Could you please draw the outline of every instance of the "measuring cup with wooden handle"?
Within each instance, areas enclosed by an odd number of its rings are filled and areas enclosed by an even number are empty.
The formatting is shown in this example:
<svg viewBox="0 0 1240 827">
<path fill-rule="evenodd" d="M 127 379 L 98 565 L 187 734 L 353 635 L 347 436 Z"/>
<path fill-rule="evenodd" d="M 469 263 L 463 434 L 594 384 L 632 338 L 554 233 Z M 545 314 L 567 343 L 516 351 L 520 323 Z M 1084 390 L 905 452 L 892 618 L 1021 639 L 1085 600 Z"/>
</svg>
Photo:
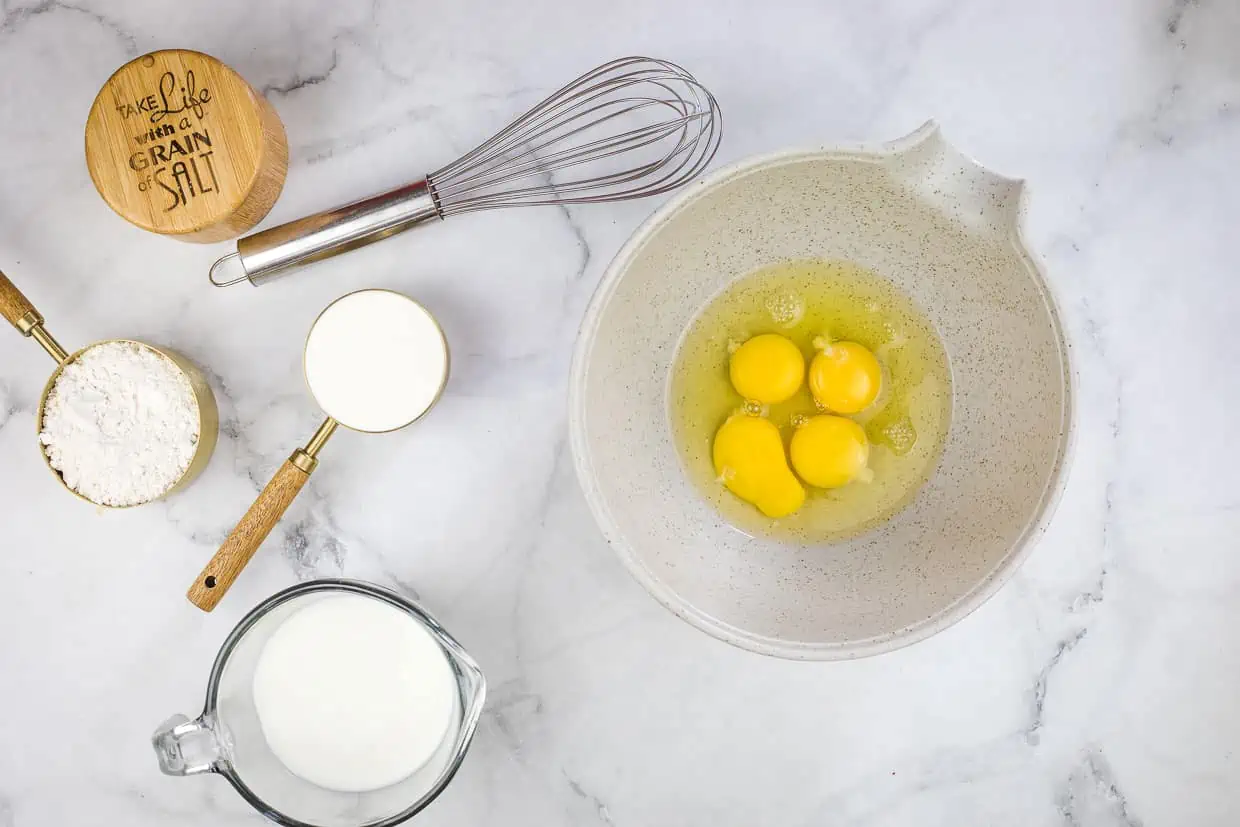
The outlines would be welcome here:
<svg viewBox="0 0 1240 827">
<path fill-rule="evenodd" d="M 307 385 L 327 417 L 304 448 L 298 448 L 276 473 L 189 589 L 186 597 L 204 612 L 214 609 L 298 495 L 318 463 L 317 454 L 340 425 L 366 433 L 383 433 L 401 428 L 421 418 L 439 399 L 448 376 L 448 350 L 442 331 L 432 315 L 414 300 L 389 290 L 371 289 L 348 294 L 332 303 L 315 321 L 307 338 L 303 361 Z"/>
<path fill-rule="evenodd" d="M 177 481 L 160 496 L 164 496 L 185 487 L 206 467 L 216 443 L 218 432 L 218 411 L 214 396 L 201 370 L 187 358 L 173 350 L 130 339 L 113 339 L 97 342 L 70 354 L 46 331 L 44 317 L 4 273 L 0 271 L 0 314 L 24 336 L 35 339 L 57 363 L 57 367 L 46 383 L 37 409 L 36 429 L 42 433 L 45 408 L 49 396 L 64 368 L 92 349 L 105 344 L 124 343 L 148 349 L 166 358 L 179 369 L 190 385 L 198 408 L 199 439 L 190 463 Z M 41 449 L 40 453 L 48 467 L 65 490 L 93 505 L 105 508 L 122 508 L 144 503 L 117 504 L 98 503 L 85 497 L 66 483 L 63 477 L 51 464 L 46 452 Z"/>
</svg>

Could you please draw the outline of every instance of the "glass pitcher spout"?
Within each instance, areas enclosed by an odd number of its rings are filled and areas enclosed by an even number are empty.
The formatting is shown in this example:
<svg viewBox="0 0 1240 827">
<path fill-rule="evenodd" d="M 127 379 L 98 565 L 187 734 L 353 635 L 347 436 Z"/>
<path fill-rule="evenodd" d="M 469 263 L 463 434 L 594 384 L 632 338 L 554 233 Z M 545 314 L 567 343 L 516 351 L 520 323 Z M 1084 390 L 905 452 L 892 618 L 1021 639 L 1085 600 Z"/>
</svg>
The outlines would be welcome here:
<svg viewBox="0 0 1240 827">
<path fill-rule="evenodd" d="M 219 739 L 212 723 L 205 715 L 193 720 L 179 714 L 171 717 L 158 728 L 152 737 L 152 744 L 156 752 L 160 768 L 164 774 L 174 776 L 186 776 L 215 771 L 222 756 Z"/>
<path fill-rule="evenodd" d="M 478 665 L 426 610 L 390 590 L 360 581 L 326 579 L 297 584 L 268 598 L 245 616 L 228 636 L 213 663 L 201 714 L 195 720 L 180 714 L 166 720 L 151 737 L 162 773 L 173 776 L 212 774 L 224 779 L 263 816 L 282 827 L 393 827 L 417 814 L 440 794 L 460 767 L 474 735 L 486 696 L 485 678 Z M 433 756 L 403 779 L 378 788 L 353 793 L 321 786 L 297 775 L 274 753 L 263 732 L 254 699 L 255 670 L 268 641 L 293 614 L 324 600 L 346 597 L 378 601 L 414 622 L 439 646 L 455 681 L 450 721 Z"/>
</svg>

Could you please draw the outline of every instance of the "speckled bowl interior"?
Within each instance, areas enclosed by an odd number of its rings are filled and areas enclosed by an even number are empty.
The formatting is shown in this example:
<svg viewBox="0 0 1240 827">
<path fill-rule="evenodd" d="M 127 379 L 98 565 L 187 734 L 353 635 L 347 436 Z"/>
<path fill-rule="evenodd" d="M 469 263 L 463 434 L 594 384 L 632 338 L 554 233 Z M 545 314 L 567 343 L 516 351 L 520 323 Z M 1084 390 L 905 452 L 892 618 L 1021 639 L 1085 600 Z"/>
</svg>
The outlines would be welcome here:
<svg viewBox="0 0 1240 827">
<path fill-rule="evenodd" d="M 848 658 L 881 652 L 929 636 L 979 606 L 1012 573 L 1044 526 L 1060 489 L 1070 441 L 1072 414 L 1069 356 L 1052 296 L 1020 236 L 1023 183 L 991 173 L 950 147 L 931 123 L 906 138 L 877 148 L 780 153 L 725 168 L 660 209 L 613 260 L 586 316 L 573 362 L 569 429 L 581 483 L 602 530 L 629 569 L 656 598 L 685 619 L 723 640 L 767 654 L 806 659 Z M 953 386 L 952 425 L 939 467 L 911 504 L 883 525 L 845 542 L 807 547 L 747 537 L 728 525 L 687 479 L 669 429 L 666 392 L 678 341 L 702 307 L 733 280 L 774 262 L 806 258 L 847 259 L 879 272 L 914 299 L 937 327 L 949 355 Z"/>
</svg>

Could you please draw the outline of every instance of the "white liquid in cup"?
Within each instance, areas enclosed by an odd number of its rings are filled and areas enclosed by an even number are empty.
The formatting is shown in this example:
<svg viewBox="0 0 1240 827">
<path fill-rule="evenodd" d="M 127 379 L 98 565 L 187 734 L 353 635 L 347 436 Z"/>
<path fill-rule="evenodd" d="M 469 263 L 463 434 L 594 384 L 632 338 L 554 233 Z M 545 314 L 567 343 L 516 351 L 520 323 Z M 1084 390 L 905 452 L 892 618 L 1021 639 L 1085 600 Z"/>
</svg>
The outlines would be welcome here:
<svg viewBox="0 0 1240 827">
<path fill-rule="evenodd" d="M 347 427 L 366 432 L 384 432 L 405 426 L 422 415 L 435 403 L 447 378 L 448 352 L 442 332 L 429 312 L 410 298 L 388 290 L 374 289 L 352 293 L 333 302 L 319 317 L 308 335 L 304 360 L 306 379 L 311 391 L 324 412 Z"/>
<path fill-rule="evenodd" d="M 290 614 L 266 642 L 257 662 L 253 682 L 253 697 L 262 732 L 273 754 L 293 773 L 316 786 L 343 792 L 367 792 L 399 782 L 426 764 L 442 743 L 457 713 L 457 684 L 447 657 L 437 640 L 410 615 L 378 599 L 352 594 L 326 596 Z"/>
</svg>

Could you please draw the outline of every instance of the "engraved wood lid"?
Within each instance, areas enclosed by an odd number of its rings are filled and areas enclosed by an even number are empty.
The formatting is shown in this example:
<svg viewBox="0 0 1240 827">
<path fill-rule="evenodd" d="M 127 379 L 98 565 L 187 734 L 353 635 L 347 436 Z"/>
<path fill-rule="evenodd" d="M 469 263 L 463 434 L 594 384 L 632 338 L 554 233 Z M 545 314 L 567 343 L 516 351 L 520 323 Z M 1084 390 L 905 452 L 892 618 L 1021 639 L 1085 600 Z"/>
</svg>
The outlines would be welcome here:
<svg viewBox="0 0 1240 827">
<path fill-rule="evenodd" d="M 287 169 L 287 145 L 283 125 L 271 104 L 232 69 L 207 54 L 180 49 L 155 51 L 125 64 L 108 79 L 92 104 L 85 131 L 86 160 L 94 185 L 110 207 L 125 219 L 146 230 L 194 242 L 211 242 L 234 238 L 256 225 L 268 212 L 281 192 Z"/>
</svg>

